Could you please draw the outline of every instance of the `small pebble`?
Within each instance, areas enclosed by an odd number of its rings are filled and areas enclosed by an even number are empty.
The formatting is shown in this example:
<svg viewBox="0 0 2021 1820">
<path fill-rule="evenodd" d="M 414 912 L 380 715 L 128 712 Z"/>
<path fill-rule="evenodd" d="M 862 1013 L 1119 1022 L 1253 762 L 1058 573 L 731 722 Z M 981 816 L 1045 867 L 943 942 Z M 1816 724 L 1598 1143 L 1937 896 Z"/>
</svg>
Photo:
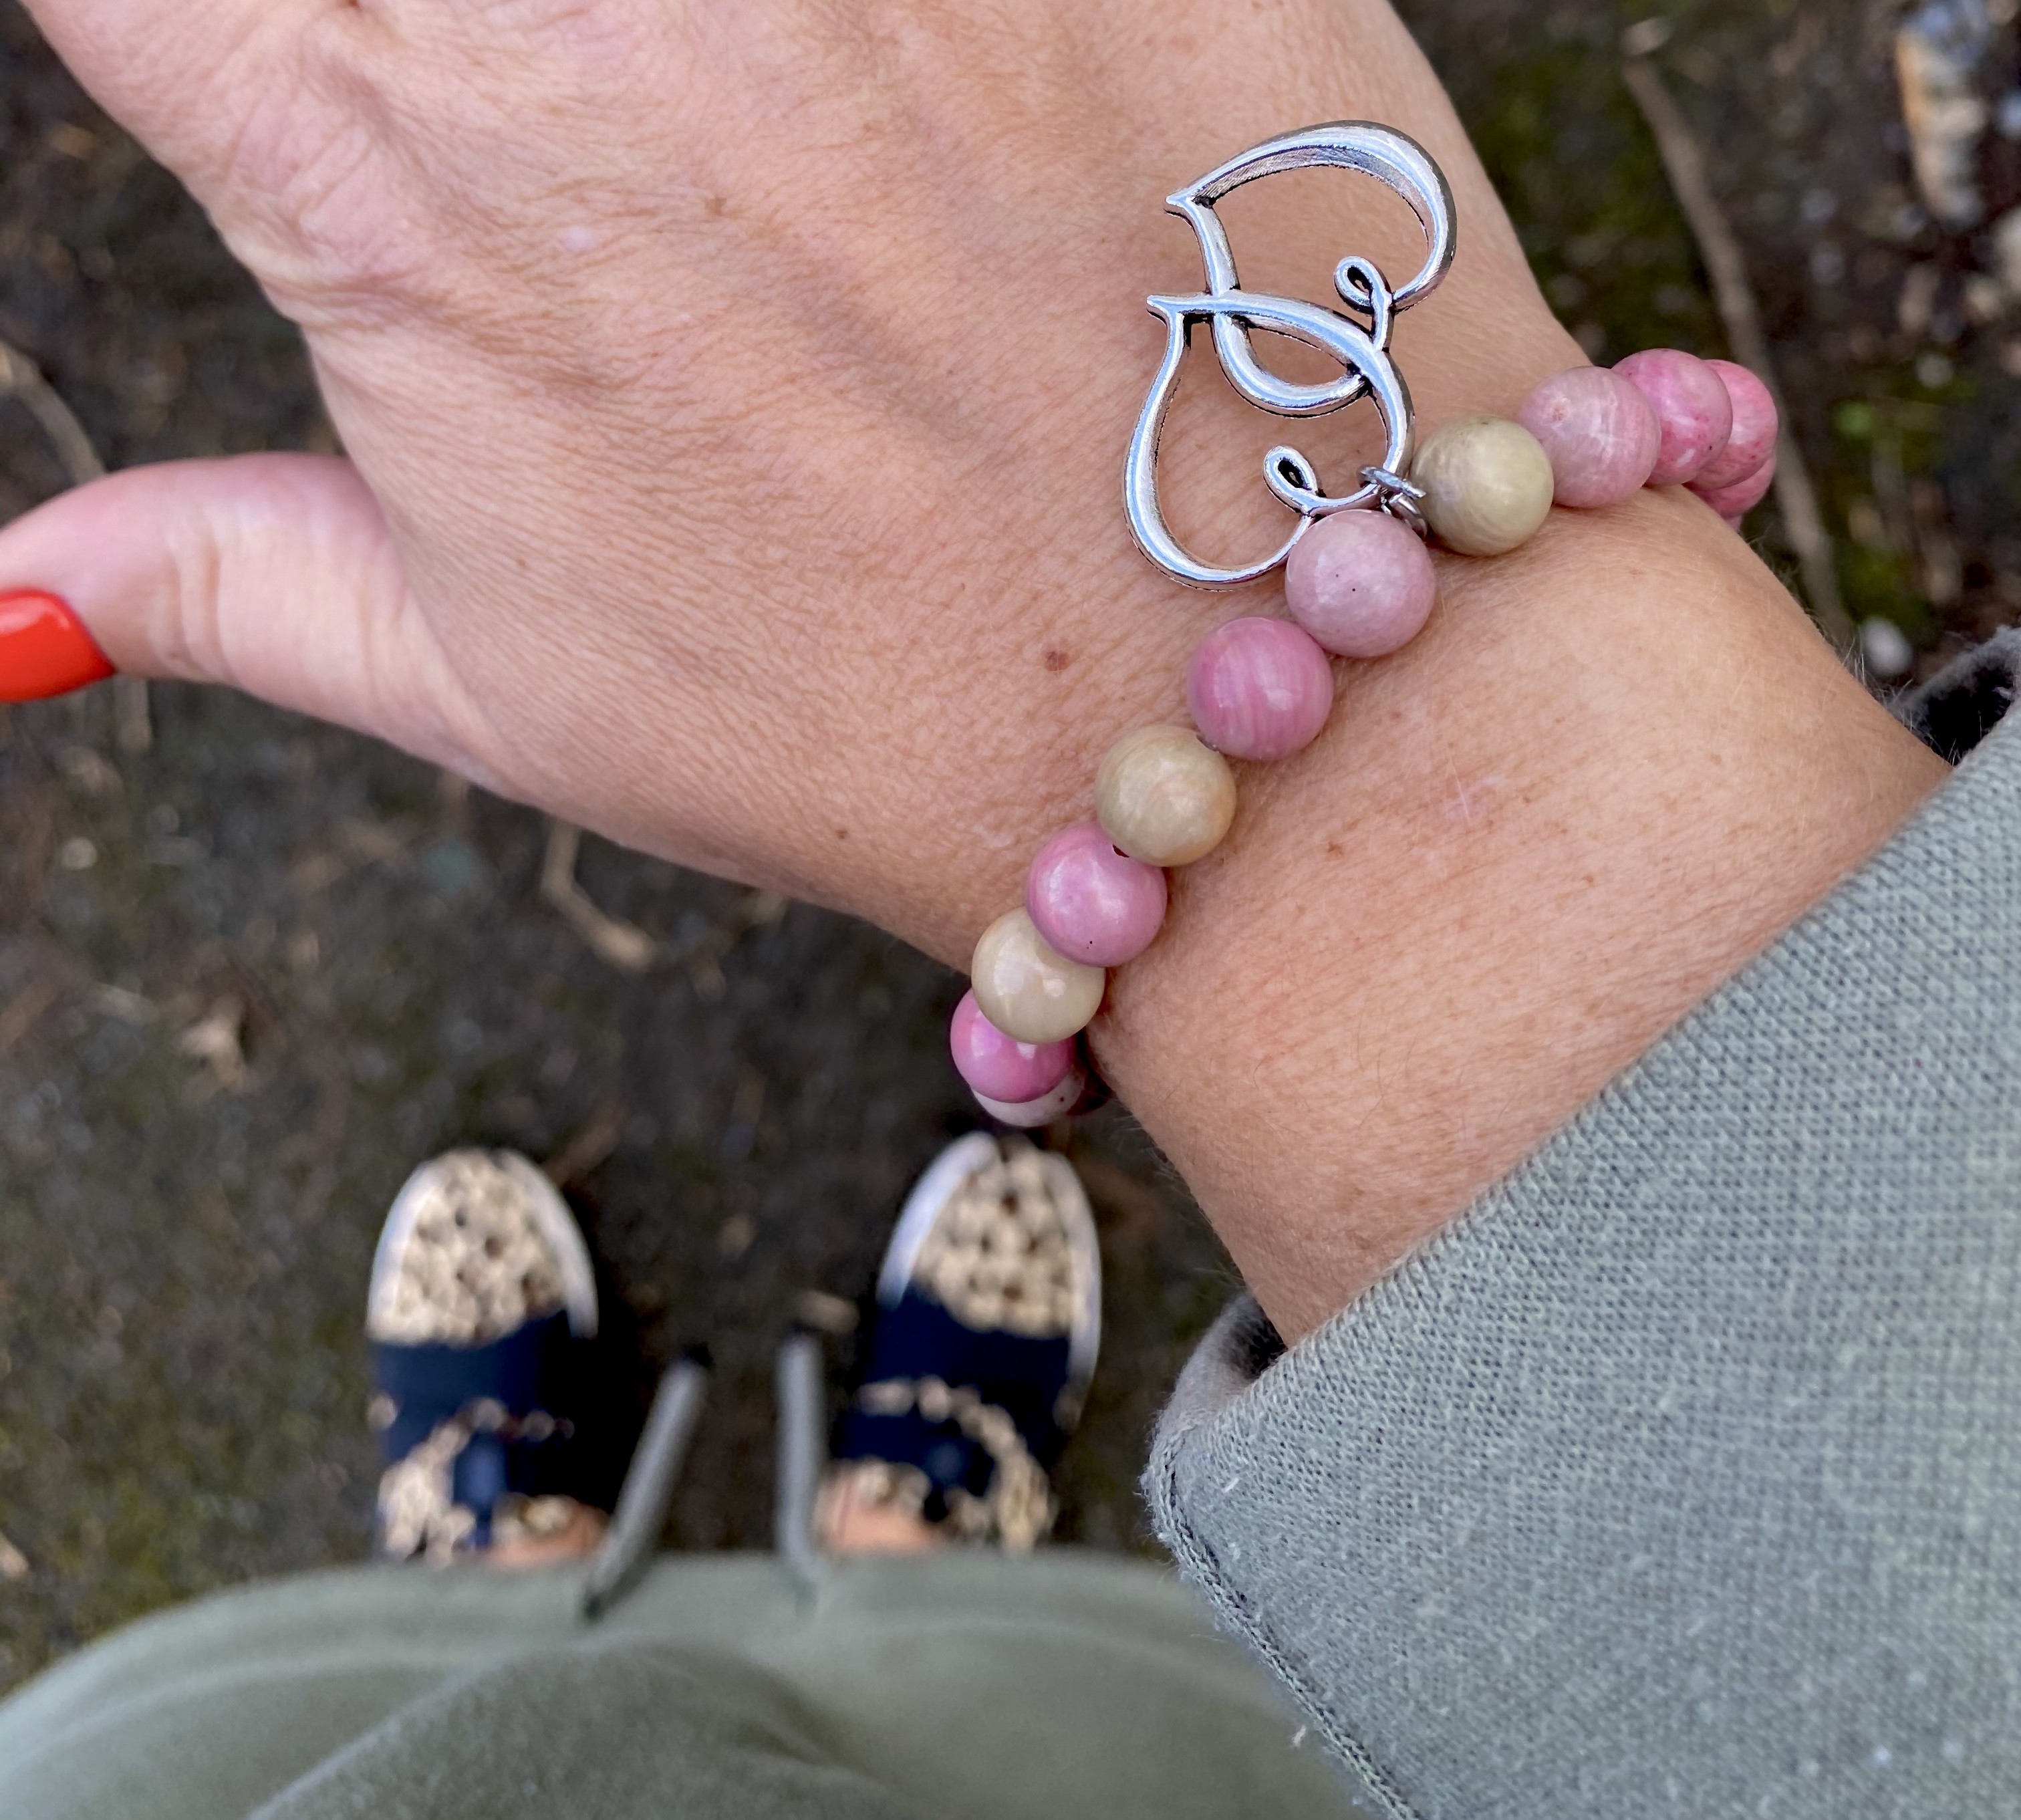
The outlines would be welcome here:
<svg viewBox="0 0 2021 1820">
<path fill-rule="evenodd" d="M 1719 491 L 1755 475 L 1775 453 L 1779 431 L 1779 413 L 1766 385 L 1752 371 L 1734 362 L 1715 359 L 1705 363 L 1722 380 L 1732 408 L 1732 426 L 1726 446 L 1691 482 L 1693 489 L 1703 493 Z"/>
<path fill-rule="evenodd" d="M 1053 836 L 1039 851 L 1027 876 L 1026 907 L 1036 927 L 1050 946 L 1068 958 L 1102 967 L 1120 966 L 1139 956 L 1155 939 L 1167 912 L 1168 890 L 1163 872 L 1120 852 L 1100 824 L 1089 821 L 1074 824 Z"/>
<path fill-rule="evenodd" d="M 1553 469 L 1555 503 L 1575 509 L 1596 509 L 1621 502 L 1639 493 L 1655 471 L 1663 435 L 1655 409 L 1637 386 L 1615 371 L 1587 366 L 1556 374 L 1539 384 L 1519 411 L 1518 420 L 1542 445 Z"/>
<path fill-rule="evenodd" d="M 1097 818 L 1115 845 L 1125 854 L 1153 867 L 1189 864 L 1218 846 L 1233 821 L 1236 788 L 1229 764 L 1191 732 L 1177 726 L 1153 724 L 1127 733 L 1110 748 L 1098 768 L 1096 781 Z"/>
<path fill-rule="evenodd" d="M 1400 649 L 1422 630 L 1436 600 L 1437 578 L 1432 559 L 1419 537 L 1386 512 L 1349 509 L 1317 520 L 1294 547 L 1285 569 L 1286 601 L 1292 617 L 1323 648 L 1339 656 L 1361 659 L 1380 658 Z"/>
<path fill-rule="evenodd" d="M 1662 448 L 1648 484 L 1659 487 L 1692 481 L 1724 449 L 1732 429 L 1733 410 L 1725 384 L 1708 363 L 1678 349 L 1642 351 L 1622 361 L 1613 370 L 1637 385 L 1654 408 L 1662 427 Z"/>
<path fill-rule="evenodd" d="M 1203 638 L 1190 661 L 1187 682 L 1189 708 L 1207 744 L 1227 756 L 1259 763 L 1282 759 L 1307 746 L 1325 725 L 1334 701 L 1334 676 L 1327 654 L 1309 634 L 1287 620 L 1251 616 L 1226 622 Z"/>
<path fill-rule="evenodd" d="M 1863 621 L 1859 629 L 1863 657 L 1870 672 L 1879 680 L 1891 681 L 1906 675 L 1914 664 L 1914 650 L 1897 624 L 1884 616 L 1874 615 Z"/>
<path fill-rule="evenodd" d="M 1426 492 L 1421 508 L 1431 529 L 1447 547 L 1465 555 L 1488 556 L 1506 553 L 1528 541 L 1543 523 L 1552 503 L 1555 482 L 1549 459 L 1535 437 L 1520 425 L 1509 420 L 1477 415 L 1445 424 L 1428 438 L 1413 462 L 1410 478 Z"/>
<path fill-rule="evenodd" d="M 970 970 L 974 998 L 981 1014 L 998 1031 L 1017 1042 L 1039 1045 L 1061 1042 L 1083 1029 L 1098 1010 L 1105 985 L 1105 971 L 1061 956 L 1042 938 L 1025 909 L 1021 908 L 1001 915 L 985 930 L 974 950 Z"/>
</svg>

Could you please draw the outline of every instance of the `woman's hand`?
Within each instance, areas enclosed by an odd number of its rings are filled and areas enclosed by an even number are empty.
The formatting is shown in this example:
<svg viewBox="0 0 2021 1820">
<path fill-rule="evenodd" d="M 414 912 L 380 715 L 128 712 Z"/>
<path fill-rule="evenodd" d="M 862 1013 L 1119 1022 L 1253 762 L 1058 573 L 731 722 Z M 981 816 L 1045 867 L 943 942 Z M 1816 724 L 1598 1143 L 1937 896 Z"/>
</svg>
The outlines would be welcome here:
<svg viewBox="0 0 2021 1820">
<path fill-rule="evenodd" d="M 127 473 L 60 501 L 0 537 L 0 587 L 43 586 L 69 599 L 122 670 L 213 679 L 367 730 L 638 846 L 856 910 L 954 959 L 1010 894 L 1036 841 L 1084 810 L 1100 752 L 1133 722 L 1171 713 L 1188 646 L 1227 606 L 1172 587 L 1130 547 L 1117 497 L 1123 449 L 1160 346 L 1145 294 L 1198 286 L 1198 253 L 1161 198 L 1250 141 L 1327 117 L 1378 117 L 1423 137 L 1455 180 L 1464 253 L 1455 278 L 1400 330 L 1400 352 L 1429 413 L 1513 404 L 1539 368 L 1571 358 L 1435 81 L 1384 5 L 1190 0 L 1149 9 L 1133 0 L 32 0 L 45 30 L 83 82 L 187 181 L 277 304 L 303 327 L 349 462 L 275 456 Z M 1375 247 L 1401 277 L 1421 252 L 1401 207 L 1369 180 L 1328 174 L 1232 217 L 1246 275 L 1279 271 L 1318 286 L 1342 253 Z M 1227 419 L 1174 428 L 1225 549 L 1258 548 L 1280 533 L 1257 474 L 1264 432 L 1229 399 Z"/>
<path fill-rule="evenodd" d="M 1451 278 L 1402 322 L 1395 345 L 1425 420 L 1516 407 L 1536 377 L 1578 357 L 1548 314 L 1437 82 L 1378 0 L 30 0 L 76 73 L 186 180 L 308 342 L 351 463 L 284 456 L 137 471 L 60 500 L 0 533 L 0 584 L 67 595 L 122 668 L 210 678 L 368 730 L 634 845 L 856 910 L 950 960 L 1010 901 L 1039 839 L 1087 810 L 1099 754 L 1132 725 L 1179 713 L 1186 650 L 1232 604 L 1174 588 L 1130 548 L 1118 496 L 1123 449 L 1160 348 L 1144 297 L 1199 284 L 1198 251 L 1160 199 L 1251 142 L 1329 118 L 1382 119 L 1423 141 L 1453 180 L 1461 249 Z M 1598 514 L 1562 514 L 1514 556 L 1441 561 L 1441 604 L 1425 635 L 1382 664 L 1346 667 L 1327 730 L 1293 762 L 1247 774 L 1232 839 L 1180 878 L 1163 938 L 1116 980 L 1092 1037 L 1104 1068 L 1183 1173 L 1287 1336 L 1323 1318 L 1524 1154 L 1877 844 L 1943 774 L 1847 677 L 1768 573 L 1704 507 L 1672 491 Z M 1318 297 L 1344 253 L 1410 271 L 1421 253 L 1401 206 L 1368 180 L 1316 172 L 1258 184 L 1225 206 L 1246 283 Z M 1275 431 L 1215 382 L 1183 399 L 1172 435 L 1181 529 L 1203 551 L 1239 557 L 1273 533 L 1257 464 Z"/>
</svg>

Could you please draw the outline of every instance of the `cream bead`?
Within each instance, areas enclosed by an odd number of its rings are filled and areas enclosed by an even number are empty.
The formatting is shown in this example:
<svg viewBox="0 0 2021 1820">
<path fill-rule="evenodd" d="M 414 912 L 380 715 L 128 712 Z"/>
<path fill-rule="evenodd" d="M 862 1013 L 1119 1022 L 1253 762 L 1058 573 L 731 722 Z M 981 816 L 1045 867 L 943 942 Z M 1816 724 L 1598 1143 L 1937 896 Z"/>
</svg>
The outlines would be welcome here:
<svg viewBox="0 0 2021 1820">
<path fill-rule="evenodd" d="M 1426 493 L 1421 507 L 1429 527 L 1446 546 L 1462 554 L 1484 557 L 1502 554 L 1522 544 L 1542 526 L 1552 504 L 1555 479 L 1549 457 L 1535 438 L 1521 425 L 1509 420 L 1479 415 L 1444 424 L 1425 441 L 1412 464 L 1410 479 Z"/>
<path fill-rule="evenodd" d="M 1159 867 L 1182 866 L 1201 857 L 1220 843 L 1232 823 L 1236 800 L 1233 774 L 1225 761 L 1188 730 L 1173 725 L 1153 725 L 1135 730 L 1116 741 L 1102 761 L 1096 779 L 1097 817 L 1116 846 L 1133 858 Z"/>
<path fill-rule="evenodd" d="M 991 1025 L 1018 1043 L 1036 1044 L 1056 1043 L 1073 1036 L 1088 1025 L 1100 1006 L 1105 986 L 1105 970 L 1062 957 L 1040 937 L 1026 909 L 1020 908 L 1005 913 L 987 928 L 976 945 L 971 963 L 972 988 L 977 1004 Z"/>
</svg>

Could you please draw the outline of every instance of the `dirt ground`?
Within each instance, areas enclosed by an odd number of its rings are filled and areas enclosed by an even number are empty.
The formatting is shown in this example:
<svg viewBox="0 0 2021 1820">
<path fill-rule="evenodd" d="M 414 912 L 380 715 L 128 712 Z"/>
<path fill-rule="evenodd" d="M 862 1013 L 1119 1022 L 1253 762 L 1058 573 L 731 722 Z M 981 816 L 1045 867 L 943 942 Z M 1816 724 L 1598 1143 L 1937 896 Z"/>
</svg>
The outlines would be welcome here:
<svg viewBox="0 0 2021 1820">
<path fill-rule="evenodd" d="M 861 1296 L 908 1178 L 970 1116 L 941 1047 L 956 981 L 870 930 L 586 843 L 579 872 L 594 901 L 650 935 L 657 958 L 643 975 L 614 968 L 541 894 L 544 824 L 377 747 L 234 699 L 166 686 L 152 691 L 151 744 L 122 738 L 108 691 L 0 719 L 0 1688 L 126 1618 L 218 1585 L 362 1554 L 375 1476 L 359 1311 L 377 1221 L 409 1167 L 453 1142 L 509 1143 L 556 1166 L 604 1270 L 613 1456 L 668 1355 L 705 1338 L 719 1363 L 711 1415 L 668 1529 L 668 1546 L 763 1545 L 770 1520 L 770 1352 L 807 1292 Z M 2021 193 L 2021 157 L 1995 132 L 1981 149 L 1984 220 L 1946 229 L 1917 199 L 1890 49 L 1897 8 L 1863 0 L 1710 0 L 1658 9 L 1591 0 L 1407 0 L 1509 200 L 1549 297 L 1597 359 L 1656 341 L 1726 352 L 1701 260 L 1620 74 L 1622 33 L 1633 27 L 1690 121 L 1752 277 L 1853 617 L 1898 628 L 1920 668 L 2021 608 L 2014 386 L 2021 345 L 2003 326 L 1994 218 Z M 0 0 L 0 335 L 36 362 L 114 467 L 192 453 L 330 445 L 297 338 L 222 254 L 200 212 L 75 89 L 11 0 Z M 1102 1547 L 1146 1548 L 1134 1480 L 1153 1410 L 1233 1276 L 1185 1195 L 1123 1114 L 1111 1110 L 1071 1139 L 1103 1219 L 1110 1336 L 1087 1423 L 1065 1464 L 1063 1534 Z M 0 401 L 0 519 L 63 485 L 57 452 L 21 404 Z M 1790 535 L 1772 509 L 1752 527 L 1768 558 L 1795 575 Z M 2010 26 L 1981 63 L 1989 96 L 2013 79 Z"/>
</svg>

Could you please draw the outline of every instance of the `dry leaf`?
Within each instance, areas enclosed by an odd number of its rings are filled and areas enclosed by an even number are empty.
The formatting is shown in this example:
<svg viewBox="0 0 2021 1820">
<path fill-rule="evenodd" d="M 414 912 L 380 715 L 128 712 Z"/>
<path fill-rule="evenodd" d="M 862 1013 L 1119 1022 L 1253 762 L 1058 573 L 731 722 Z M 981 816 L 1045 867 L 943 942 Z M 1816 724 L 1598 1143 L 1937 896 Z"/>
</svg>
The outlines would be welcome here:
<svg viewBox="0 0 2021 1820">
<path fill-rule="evenodd" d="M 795 1316 L 803 1325 L 837 1338 L 847 1336 L 855 1330 L 861 1317 L 856 1304 L 839 1296 L 815 1289 L 802 1291 L 794 1301 Z"/>
<path fill-rule="evenodd" d="M 0 1057 L 4 1057 L 15 1047 L 59 996 L 59 987 L 47 981 L 33 982 L 0 1010 Z"/>
<path fill-rule="evenodd" d="M 205 1064 L 219 1087 L 230 1090 L 243 1084 L 247 1073 L 242 1041 L 246 1015 L 245 1002 L 234 995 L 217 999 L 204 1017 L 186 1029 L 177 1043 L 180 1052 Z"/>
</svg>

